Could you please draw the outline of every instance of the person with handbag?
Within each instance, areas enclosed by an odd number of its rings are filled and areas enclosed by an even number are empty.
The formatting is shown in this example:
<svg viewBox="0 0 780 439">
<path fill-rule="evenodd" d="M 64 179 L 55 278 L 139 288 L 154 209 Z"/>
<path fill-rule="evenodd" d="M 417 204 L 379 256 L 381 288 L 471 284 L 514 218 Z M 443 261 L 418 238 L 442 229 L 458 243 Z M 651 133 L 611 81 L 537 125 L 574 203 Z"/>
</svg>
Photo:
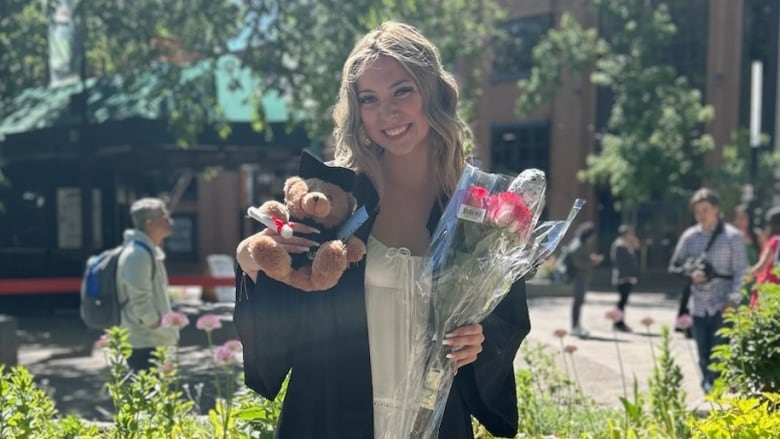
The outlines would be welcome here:
<svg viewBox="0 0 780 439">
<path fill-rule="evenodd" d="M 690 308 L 693 323 L 692 333 L 697 345 L 702 380 L 701 384 L 705 393 L 709 393 L 718 374 L 709 368 L 711 362 L 710 357 L 715 346 L 726 343 L 725 339 L 716 332 L 724 325 L 723 315 L 726 311 L 736 308 L 742 297 L 740 289 L 748 265 L 746 253 L 741 232 L 720 218 L 718 194 L 709 188 L 701 188 L 694 193 L 690 200 L 689 204 L 697 223 L 684 231 L 678 241 L 670 262 L 669 270 L 689 278 L 691 295 Z"/>
</svg>

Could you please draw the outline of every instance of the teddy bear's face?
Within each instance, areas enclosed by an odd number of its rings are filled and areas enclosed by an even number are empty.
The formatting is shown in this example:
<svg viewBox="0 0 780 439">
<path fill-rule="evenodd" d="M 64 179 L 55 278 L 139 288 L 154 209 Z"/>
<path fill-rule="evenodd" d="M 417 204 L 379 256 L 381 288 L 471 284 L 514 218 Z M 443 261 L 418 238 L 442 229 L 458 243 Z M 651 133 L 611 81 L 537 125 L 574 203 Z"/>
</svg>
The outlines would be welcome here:
<svg viewBox="0 0 780 439">
<path fill-rule="evenodd" d="M 291 177 L 285 184 L 284 190 L 286 203 L 292 217 L 303 218 L 311 218 L 326 228 L 332 228 L 341 224 L 352 215 L 355 205 L 355 201 L 353 196 L 336 185 L 322 180 L 313 178 L 304 180 L 299 177 Z"/>
</svg>

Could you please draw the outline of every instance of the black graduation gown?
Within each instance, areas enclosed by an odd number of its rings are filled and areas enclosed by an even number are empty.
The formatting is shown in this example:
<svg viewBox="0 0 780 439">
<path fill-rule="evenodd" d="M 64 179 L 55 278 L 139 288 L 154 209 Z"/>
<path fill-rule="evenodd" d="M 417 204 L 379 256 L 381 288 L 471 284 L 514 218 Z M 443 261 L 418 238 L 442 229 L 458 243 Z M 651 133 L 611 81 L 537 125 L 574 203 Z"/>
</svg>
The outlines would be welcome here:
<svg viewBox="0 0 780 439">
<path fill-rule="evenodd" d="M 244 368 L 246 385 L 268 399 L 275 398 L 287 373 L 292 370 L 276 435 L 279 439 L 374 439 L 372 388 L 364 291 L 365 259 L 346 271 L 337 285 L 326 292 L 301 292 L 259 273 L 256 285 L 237 268 L 237 301 L 234 313 L 234 323 L 244 347 Z M 494 436 L 511 437 L 517 434 L 518 418 L 515 382 L 512 363 L 520 344 L 530 330 L 530 325 L 524 281 L 520 280 L 513 285 L 509 293 L 492 313 L 482 323 L 485 340 L 477 361 L 458 370 L 444 413 L 439 435 L 443 439 L 473 439 L 470 415 L 475 416 Z M 359 175 L 355 193 L 359 205 L 375 206 L 378 198 L 367 177 Z M 355 235 L 366 242 L 376 217 L 376 209 Z M 431 213 L 428 227 L 432 235 L 441 214 L 437 202 Z"/>
</svg>

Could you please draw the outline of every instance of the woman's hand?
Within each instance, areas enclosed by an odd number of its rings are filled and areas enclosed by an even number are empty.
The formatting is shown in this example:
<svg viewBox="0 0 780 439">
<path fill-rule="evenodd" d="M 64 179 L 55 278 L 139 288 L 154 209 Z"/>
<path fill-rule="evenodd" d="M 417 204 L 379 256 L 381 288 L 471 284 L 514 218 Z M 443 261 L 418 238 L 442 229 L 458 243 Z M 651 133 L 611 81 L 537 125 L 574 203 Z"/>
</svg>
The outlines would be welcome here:
<svg viewBox="0 0 780 439">
<path fill-rule="evenodd" d="M 452 350 L 447 357 L 453 360 L 456 370 L 461 367 L 476 361 L 478 355 L 482 350 L 482 344 L 485 340 L 481 324 L 473 324 L 457 328 L 444 336 L 443 345 L 452 346 Z"/>
<path fill-rule="evenodd" d="M 274 230 L 268 228 L 243 240 L 237 245 L 236 256 L 238 262 L 243 272 L 247 274 L 254 282 L 260 268 L 251 257 L 249 250 L 249 244 L 256 236 L 266 236 L 272 239 L 289 253 L 304 253 L 311 247 L 319 245 L 317 242 L 301 237 L 293 235 L 291 238 L 286 239 Z M 307 234 L 320 233 L 318 229 L 299 223 L 290 223 L 294 233 L 302 233 Z"/>
</svg>

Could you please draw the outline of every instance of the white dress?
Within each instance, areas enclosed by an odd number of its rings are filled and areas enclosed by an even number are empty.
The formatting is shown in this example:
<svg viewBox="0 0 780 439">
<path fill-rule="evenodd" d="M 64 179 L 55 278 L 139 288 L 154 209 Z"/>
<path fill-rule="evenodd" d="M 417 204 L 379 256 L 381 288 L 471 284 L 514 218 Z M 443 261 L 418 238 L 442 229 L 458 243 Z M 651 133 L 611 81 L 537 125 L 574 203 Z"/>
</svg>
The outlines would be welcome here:
<svg viewBox="0 0 780 439">
<path fill-rule="evenodd" d="M 424 300 L 414 287 L 422 265 L 422 257 L 412 256 L 407 248 L 394 248 L 386 246 L 372 236 L 368 237 L 365 279 L 366 304 L 373 392 L 375 439 L 392 437 L 391 432 L 397 431 L 397 424 L 394 429 L 390 424 L 394 414 L 401 404 L 393 398 L 397 383 L 401 383 L 408 372 L 413 344 L 415 320 L 419 321 Z"/>
</svg>

